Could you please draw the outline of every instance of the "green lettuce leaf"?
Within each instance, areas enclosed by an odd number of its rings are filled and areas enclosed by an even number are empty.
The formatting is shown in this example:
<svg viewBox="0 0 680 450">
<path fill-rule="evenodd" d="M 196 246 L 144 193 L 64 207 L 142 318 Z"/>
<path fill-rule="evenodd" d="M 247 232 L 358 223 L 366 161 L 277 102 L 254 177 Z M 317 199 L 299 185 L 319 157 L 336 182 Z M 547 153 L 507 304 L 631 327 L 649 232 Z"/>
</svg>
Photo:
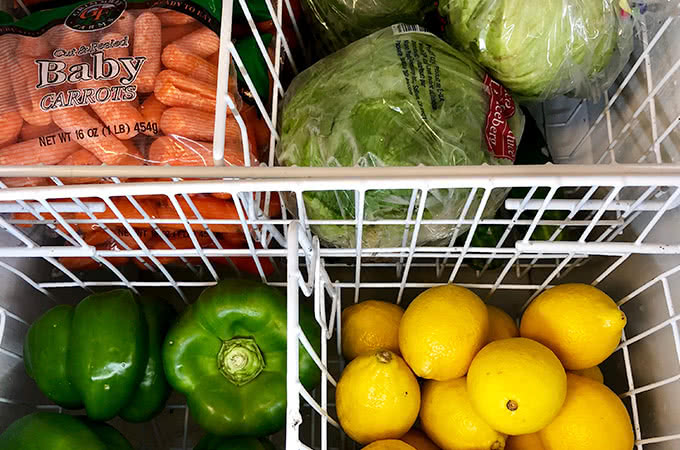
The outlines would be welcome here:
<svg viewBox="0 0 680 450">
<path fill-rule="evenodd" d="M 277 151 L 277 162 L 286 166 L 327 167 L 445 166 L 512 164 L 511 160 L 497 158 L 488 150 L 484 134 L 490 99 L 484 80 L 485 72 L 469 58 L 432 34 L 420 32 L 401 32 L 390 27 L 377 32 L 322 60 L 298 76 L 288 90 L 282 104 L 281 139 Z M 355 218 L 355 193 L 351 191 L 305 192 L 304 201 L 308 219 L 350 220 Z M 406 219 L 412 195 L 411 189 L 372 190 L 365 194 L 364 220 Z M 459 219 L 470 189 L 441 189 L 429 192 L 424 213 L 424 219 Z M 401 247 L 405 235 L 409 246 L 413 225 L 406 234 L 404 225 L 370 225 L 364 227 L 362 242 L 364 247 Z M 354 247 L 356 243 L 354 227 L 345 225 L 314 226 L 315 233 L 328 244 L 340 247 Z M 452 236 L 453 227 L 448 225 L 423 225 L 418 236 L 418 243 L 445 241 Z M 492 192 L 484 217 L 492 217 L 505 196 L 506 190 L 498 189 Z M 524 115 L 518 107 L 508 122 L 518 142 L 524 126 Z M 479 189 L 466 217 L 473 218 L 483 194 Z M 294 211 L 294 201 L 285 202 Z M 469 227 L 462 226 L 461 233 Z"/>
</svg>

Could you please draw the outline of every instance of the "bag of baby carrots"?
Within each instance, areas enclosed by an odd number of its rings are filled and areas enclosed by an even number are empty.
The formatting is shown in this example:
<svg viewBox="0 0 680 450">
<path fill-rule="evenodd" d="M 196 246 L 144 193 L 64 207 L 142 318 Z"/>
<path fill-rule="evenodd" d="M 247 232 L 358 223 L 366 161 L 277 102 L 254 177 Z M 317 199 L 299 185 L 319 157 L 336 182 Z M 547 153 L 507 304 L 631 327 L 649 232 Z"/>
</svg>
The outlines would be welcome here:
<svg viewBox="0 0 680 450">
<path fill-rule="evenodd" d="M 95 0 L 39 11 L 15 22 L 0 23 L 0 69 L 10 75 L 0 81 L 0 165 L 213 165 L 212 150 L 217 92 L 220 16 L 221 3 L 208 0 L 173 0 L 148 2 L 141 0 Z M 248 130 L 243 133 L 233 113 L 227 113 L 225 132 L 225 164 L 230 165 L 259 164 L 256 149 L 258 135 L 254 133 L 258 116 L 248 109 L 242 116 Z M 1 180 L 9 187 L 32 186 L 51 183 L 48 179 L 14 178 Z M 238 90 L 236 72 L 229 76 L 229 94 L 240 113 L 245 107 Z M 92 183 L 97 179 L 83 178 L 62 181 L 66 183 Z"/>
</svg>

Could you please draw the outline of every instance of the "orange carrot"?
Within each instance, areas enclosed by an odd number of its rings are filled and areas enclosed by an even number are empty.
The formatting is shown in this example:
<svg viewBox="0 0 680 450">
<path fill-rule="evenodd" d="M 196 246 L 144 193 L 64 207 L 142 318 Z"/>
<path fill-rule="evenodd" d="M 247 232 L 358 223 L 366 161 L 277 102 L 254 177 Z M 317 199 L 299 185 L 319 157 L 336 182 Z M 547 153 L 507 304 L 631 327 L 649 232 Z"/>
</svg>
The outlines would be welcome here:
<svg viewBox="0 0 680 450">
<path fill-rule="evenodd" d="M 24 141 L 36 138 L 43 136 L 53 135 L 61 130 L 55 123 L 51 123 L 46 126 L 36 126 L 26 122 L 24 122 L 20 134 L 20 140 Z"/>
<path fill-rule="evenodd" d="M 62 143 L 57 139 L 50 141 L 47 146 L 43 140 L 41 145 L 41 138 L 34 139 L 10 145 L 0 149 L 0 165 L 35 165 L 39 164 L 54 165 L 58 163 L 68 156 L 81 148 L 75 140 Z"/>
<path fill-rule="evenodd" d="M 118 139 L 123 140 L 131 139 L 137 135 L 136 124 L 143 121 L 143 117 L 134 105 L 129 102 L 118 102 L 111 101 L 103 103 L 95 103 L 90 106 L 95 112 L 101 121 L 113 132 Z M 77 84 L 79 89 L 91 88 L 95 90 L 112 86 L 109 81 L 100 80 L 94 81 L 82 82 Z M 103 128 L 99 133 L 104 133 Z"/>
<path fill-rule="evenodd" d="M 148 124 L 155 125 L 158 131 L 154 133 L 153 128 L 149 128 L 143 133 L 149 136 L 155 136 L 160 133 L 160 121 L 163 113 L 168 107 L 162 103 L 152 93 L 142 104 L 140 110 L 145 122 Z"/>
<path fill-rule="evenodd" d="M 204 58 L 214 53 L 219 50 L 220 42 L 219 38 L 213 31 L 206 27 L 203 27 L 175 41 L 174 43 L 183 49 L 200 57 Z"/>
<path fill-rule="evenodd" d="M 16 55 L 17 37 L 12 35 L 2 35 L 0 38 L 0 69 L 6 73 L 11 73 L 16 60 Z M 12 85 L 11 77 L 3 77 L 0 81 L 0 113 L 18 112 Z"/>
<path fill-rule="evenodd" d="M 146 93 L 153 92 L 155 80 L 161 69 L 161 23 L 158 17 L 154 14 L 150 12 L 144 12 L 138 16 L 135 22 L 135 35 L 133 52 L 136 57 L 143 56 L 147 58 L 136 81 L 138 92 Z"/>
<path fill-rule="evenodd" d="M 101 165 L 101 161 L 89 151 L 84 148 L 73 153 L 58 163 L 58 165 L 79 166 L 92 166 Z M 64 177 L 60 180 L 65 184 L 86 184 L 97 183 L 101 179 L 96 177 L 72 177 L 74 178 Z"/>
<path fill-rule="evenodd" d="M 0 123 L 2 126 L 0 129 L 0 147 L 15 143 L 21 131 L 24 122 L 22 116 L 16 112 L 0 113 Z"/>
<path fill-rule="evenodd" d="M 117 46 L 119 47 L 103 50 L 105 57 L 117 59 L 123 57 L 129 56 L 130 47 Z M 115 32 L 108 32 L 101 37 L 101 42 L 119 41 L 123 40 L 125 36 L 121 33 Z"/>
<path fill-rule="evenodd" d="M 60 257 L 58 260 L 63 266 L 72 271 L 86 271 L 95 270 L 99 268 L 100 264 L 96 261 L 91 258 L 87 257 Z"/>
<path fill-rule="evenodd" d="M 11 77 L 16 100 L 21 114 L 25 121 L 37 126 L 45 126 L 50 124 L 52 120 L 49 112 L 42 111 L 40 107 L 40 102 L 43 96 L 50 91 L 47 89 L 36 89 L 35 86 L 38 85 L 38 71 L 32 56 L 21 56 L 17 58 L 16 64 Z"/>
<path fill-rule="evenodd" d="M 197 140 L 202 141 L 212 141 L 214 134 L 214 114 L 209 112 L 194 110 L 189 108 L 173 107 L 164 111 L 161 120 L 161 130 L 167 135 L 175 135 Z M 234 131 L 238 132 L 238 126 L 233 118 L 231 121 L 235 125 L 236 131 L 233 125 L 227 131 L 228 135 L 230 131 L 235 135 Z M 227 123 L 231 122 L 227 118 Z"/>
<path fill-rule="evenodd" d="M 156 12 L 163 26 L 172 26 L 185 25 L 190 24 L 197 23 L 196 19 L 195 19 L 188 15 L 181 12 L 170 10 L 159 11 Z"/>
<path fill-rule="evenodd" d="M 148 159 L 150 165 L 193 166 L 214 166 L 214 161 L 212 155 L 212 144 L 208 142 L 195 141 L 174 136 L 162 136 L 154 141 L 150 147 Z M 240 144 L 236 146 L 230 145 L 225 148 L 225 164 L 231 166 L 244 166 L 243 154 Z M 258 164 L 255 155 L 251 153 L 251 161 L 253 165 Z M 230 142 L 225 142 L 226 146 Z"/>
<path fill-rule="evenodd" d="M 265 121 L 260 115 L 257 107 L 252 105 L 247 105 L 239 112 L 243 117 L 249 132 L 252 132 L 258 151 L 263 152 L 270 145 L 270 130 Z"/>
<path fill-rule="evenodd" d="M 54 184 L 48 178 L 34 177 L 15 177 L 9 178 L 5 177 L 1 179 L 4 184 L 8 187 L 12 188 L 25 187 L 29 187 L 44 186 Z"/>
<path fill-rule="evenodd" d="M 111 200 L 124 218 L 129 219 L 143 219 L 142 215 L 126 197 L 116 197 Z M 158 217 L 157 202 L 151 199 L 141 198 L 137 200 L 141 208 L 152 218 Z M 118 220 L 117 216 L 108 206 L 104 212 L 92 213 L 97 219 L 102 220 L 111 219 Z M 79 227 L 81 232 L 86 233 L 101 228 L 96 224 L 84 224 Z M 130 225 L 135 229 L 139 228 L 144 229 L 150 228 L 150 225 L 145 223 L 131 223 Z M 74 213 L 74 219 L 88 220 L 91 218 L 85 213 Z M 122 226 L 112 223 L 107 226 L 113 227 Z"/>
<path fill-rule="evenodd" d="M 214 53 L 207 58 L 207 61 L 212 64 L 219 67 L 219 51 L 218 51 Z"/>
<path fill-rule="evenodd" d="M 170 44 L 164 48 L 161 58 L 164 66 L 169 69 L 182 73 L 194 79 L 217 86 L 218 70 L 217 66 L 210 63 L 204 59 L 187 51 L 176 45 Z"/>
<path fill-rule="evenodd" d="M 170 26 L 164 26 L 162 29 L 162 39 L 161 43 L 162 47 L 164 47 L 174 41 L 193 32 L 202 27 L 201 23 L 195 22 L 184 25 Z"/>
<path fill-rule="evenodd" d="M 111 32 L 118 33 L 124 36 L 129 36 L 130 42 L 133 42 L 135 23 L 135 15 L 128 10 L 122 13 L 122 15 L 105 31 Z"/>
<path fill-rule="evenodd" d="M 195 247 L 191 239 L 185 231 L 182 236 L 174 236 L 171 234 L 166 234 L 166 236 L 173 245 L 175 249 L 193 249 Z M 152 250 L 159 250 L 170 249 L 171 247 L 163 240 L 160 237 L 156 236 L 147 244 L 147 247 Z M 213 248 L 215 247 L 207 233 L 195 233 L 197 241 L 202 248 Z M 168 256 L 170 257 L 157 257 L 158 261 L 163 265 L 172 264 L 179 261 L 179 257 Z M 147 270 L 143 263 L 138 260 L 135 260 L 135 264 L 142 270 Z M 155 265 L 147 258 L 142 259 L 148 264 L 153 267 Z"/>
<path fill-rule="evenodd" d="M 64 25 L 59 25 L 50 30 L 58 40 L 56 47 L 69 50 L 74 48 L 78 49 L 82 46 L 87 46 L 92 42 L 92 37 L 87 33 L 74 31 L 69 29 Z"/>
<path fill-rule="evenodd" d="M 103 125 L 95 118 L 90 115 L 85 108 L 69 108 L 53 111 L 52 116 L 55 122 L 62 130 L 70 133 L 72 139 L 82 146 L 89 150 L 99 159 L 104 163 L 111 165 L 119 165 L 121 161 L 125 159 L 128 154 L 127 147 L 116 137 L 112 135 L 103 135 Z M 91 129 L 97 130 L 97 136 L 91 136 L 86 133 L 82 137 L 78 137 L 78 132 Z"/>
<path fill-rule="evenodd" d="M 18 36 L 18 44 L 16 50 L 20 56 L 28 56 L 32 58 L 45 57 L 51 52 L 50 43 L 47 35 L 43 35 L 38 37 Z"/>
<path fill-rule="evenodd" d="M 194 196 L 191 199 L 195 207 L 201 215 L 203 219 L 210 220 L 233 220 L 239 218 L 236 208 L 233 202 L 216 198 L 211 196 Z M 169 199 L 165 198 L 160 204 L 158 210 L 158 217 L 162 219 L 179 219 L 179 216 Z M 241 224 L 212 224 L 208 226 L 213 232 L 226 233 L 237 233 L 242 232 Z M 179 197 L 178 202 L 187 219 L 197 219 L 189 205 L 183 197 Z M 185 228 L 183 224 L 179 223 L 177 224 L 163 224 L 159 225 L 160 229 L 176 230 Z M 191 224 L 192 230 L 204 230 L 203 225 L 199 224 Z"/>
<path fill-rule="evenodd" d="M 154 91 L 156 98 L 167 106 L 176 106 L 192 108 L 203 111 L 214 112 L 216 103 L 216 90 L 214 85 L 192 79 L 192 78 L 178 72 L 171 70 L 165 70 L 160 73 L 156 79 Z"/>
</svg>

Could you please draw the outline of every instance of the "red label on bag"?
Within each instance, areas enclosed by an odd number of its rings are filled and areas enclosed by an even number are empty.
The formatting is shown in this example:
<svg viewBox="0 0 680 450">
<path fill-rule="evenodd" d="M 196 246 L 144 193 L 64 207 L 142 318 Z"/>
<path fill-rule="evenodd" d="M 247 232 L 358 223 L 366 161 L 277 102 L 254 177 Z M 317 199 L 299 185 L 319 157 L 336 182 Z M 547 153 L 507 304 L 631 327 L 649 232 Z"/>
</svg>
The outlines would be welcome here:
<svg viewBox="0 0 680 450">
<path fill-rule="evenodd" d="M 517 146 L 516 139 L 509 125 L 508 121 L 515 113 L 515 103 L 511 96 L 503 86 L 494 80 L 487 74 L 485 77 L 484 82 L 490 97 L 489 110 L 486 121 L 485 136 L 488 149 L 496 158 L 507 159 L 513 162 L 515 161 Z"/>
</svg>

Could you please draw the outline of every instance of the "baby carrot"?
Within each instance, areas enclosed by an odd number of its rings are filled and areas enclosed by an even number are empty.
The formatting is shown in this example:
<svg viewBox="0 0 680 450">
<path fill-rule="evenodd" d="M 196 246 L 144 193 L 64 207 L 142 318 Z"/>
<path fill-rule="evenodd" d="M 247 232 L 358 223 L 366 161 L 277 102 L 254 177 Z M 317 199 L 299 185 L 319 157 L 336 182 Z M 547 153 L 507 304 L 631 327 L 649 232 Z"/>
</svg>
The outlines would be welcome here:
<svg viewBox="0 0 680 450">
<path fill-rule="evenodd" d="M 189 34 L 197 29 L 203 26 L 197 22 L 193 22 L 185 25 L 169 26 L 164 26 L 162 29 L 162 39 L 161 43 L 162 47 L 164 47 L 180 38 Z"/>
<path fill-rule="evenodd" d="M 214 53 L 207 58 L 207 61 L 211 64 L 216 65 L 214 66 L 219 66 L 219 51 Z"/>
<path fill-rule="evenodd" d="M 163 113 L 168 107 L 162 103 L 152 93 L 142 104 L 140 110 L 145 122 L 147 123 L 155 124 L 157 130 L 160 128 L 160 121 Z M 151 129 L 147 128 L 144 134 L 151 136 L 156 136 L 157 134 Z"/>
<path fill-rule="evenodd" d="M 81 149 L 68 156 L 58 163 L 58 165 L 77 166 L 94 166 L 101 165 L 101 161 L 89 151 L 85 149 Z M 59 179 L 65 184 L 90 184 L 99 182 L 102 179 L 95 177 L 64 177 Z"/>
<path fill-rule="evenodd" d="M 136 81 L 139 92 L 146 93 L 153 91 L 156 78 L 161 69 L 161 23 L 157 16 L 150 12 L 144 12 L 138 16 L 135 22 L 135 35 L 133 52 L 135 56 L 144 56 L 147 58 Z"/>
<path fill-rule="evenodd" d="M 11 178 L 5 177 L 1 179 L 4 184 L 9 188 L 28 187 L 44 186 L 48 185 L 53 184 L 50 179 L 39 177 L 13 177 Z"/>
<path fill-rule="evenodd" d="M 196 209 L 201 215 L 203 219 L 210 220 L 230 220 L 239 218 L 236 208 L 233 202 L 216 198 L 211 196 L 194 196 L 191 199 Z M 165 198 L 160 203 L 158 210 L 158 217 L 162 219 L 175 219 L 179 220 L 179 216 L 169 199 Z M 212 224 L 208 226 L 213 232 L 228 233 L 237 233 L 242 232 L 241 224 Z M 178 202 L 187 219 L 197 219 L 189 205 L 183 197 L 179 197 Z M 180 230 L 185 228 L 181 222 L 176 224 L 160 224 L 159 227 L 165 230 Z M 192 224 L 191 229 L 200 231 L 205 229 L 202 224 Z"/>
<path fill-rule="evenodd" d="M 162 61 L 165 67 L 187 75 L 194 79 L 215 85 L 217 84 L 218 72 L 218 68 L 204 59 L 189 52 L 174 44 L 167 45 L 162 53 Z"/>
<path fill-rule="evenodd" d="M 18 36 L 17 50 L 16 50 L 19 56 L 28 56 L 33 58 L 44 57 L 48 56 L 51 51 L 51 45 L 47 35 L 43 35 L 38 37 Z"/>
<path fill-rule="evenodd" d="M 25 121 L 37 126 L 45 126 L 50 124 L 52 120 L 49 112 L 42 111 L 40 107 L 40 101 L 42 97 L 47 91 L 46 89 L 39 90 L 34 87 L 38 84 L 38 71 L 34 62 L 34 58 L 27 56 L 19 56 L 11 77 L 16 100 L 19 108 L 19 111 Z"/>
<path fill-rule="evenodd" d="M 86 271 L 95 270 L 99 268 L 100 264 L 96 261 L 91 258 L 87 257 L 60 257 L 58 260 L 64 267 L 72 271 Z"/>
<path fill-rule="evenodd" d="M 133 105 L 128 102 L 111 102 L 102 103 L 94 103 L 90 105 L 97 115 L 111 131 L 115 131 L 115 135 L 118 139 L 125 140 L 135 137 L 138 133 L 136 130 L 136 124 L 142 122 L 143 118 L 141 114 Z M 98 89 L 112 85 L 109 81 L 102 80 L 96 81 L 92 81 L 77 83 L 79 89 L 89 88 L 97 90 Z"/>
<path fill-rule="evenodd" d="M 0 124 L 3 124 L 0 128 L 0 147 L 15 143 L 21 131 L 24 122 L 22 116 L 16 112 L 7 112 L 5 113 L 0 113 Z"/>
<path fill-rule="evenodd" d="M 163 26 L 170 26 L 185 25 L 189 24 L 196 23 L 196 19 L 195 19 L 188 15 L 181 12 L 165 9 L 167 10 L 160 10 L 156 12 Z"/>
<path fill-rule="evenodd" d="M 110 58 L 117 59 L 123 57 L 129 56 L 129 47 L 118 46 L 118 47 L 107 49 L 103 51 L 105 57 Z M 100 38 L 101 42 L 121 41 L 124 39 L 124 35 L 122 33 L 110 32 L 105 34 Z"/>
<path fill-rule="evenodd" d="M 202 111 L 194 110 L 188 108 L 174 107 L 166 110 L 161 117 L 161 128 L 165 134 L 182 136 L 191 139 L 206 141 L 212 141 L 214 136 L 214 114 Z M 226 119 L 225 136 L 225 146 L 228 143 L 241 143 L 241 131 L 239 126 L 233 115 L 228 114 Z"/>
<path fill-rule="evenodd" d="M 0 149 L 0 165 L 35 165 L 39 164 L 54 165 L 58 163 L 68 156 L 81 148 L 75 140 L 65 142 L 61 142 L 57 139 L 48 145 L 44 145 L 44 141 L 41 142 L 40 138 L 33 139 L 10 145 Z"/>
<path fill-rule="evenodd" d="M 61 130 L 54 122 L 46 126 L 35 126 L 25 122 L 22 127 L 20 134 L 20 140 L 24 141 L 32 139 L 43 136 L 51 135 L 55 134 Z"/>
<path fill-rule="evenodd" d="M 15 63 L 17 40 L 17 36 L 7 35 L 2 35 L 0 38 L 0 70 L 6 73 L 10 73 Z M 5 113 L 18 111 L 14 96 L 12 83 L 9 77 L 3 77 L 0 81 L 0 112 Z"/>
<path fill-rule="evenodd" d="M 156 98 L 167 106 L 181 106 L 214 113 L 216 106 L 216 88 L 212 84 L 194 80 L 190 77 L 172 70 L 164 70 L 157 76 L 154 91 Z"/>
<path fill-rule="evenodd" d="M 125 159 L 128 152 L 127 147 L 116 137 L 112 135 L 104 135 L 102 124 L 88 113 L 85 108 L 69 108 L 53 111 L 52 116 L 56 124 L 64 131 L 70 133 L 71 139 L 75 140 L 79 144 L 89 150 L 99 159 L 104 163 L 110 165 L 119 165 L 121 161 Z M 87 133 L 88 130 L 96 130 L 91 133 Z"/>
<path fill-rule="evenodd" d="M 176 136 L 162 136 L 155 140 L 149 148 L 148 161 L 149 165 L 196 166 L 214 166 L 214 161 L 212 155 L 212 143 L 208 142 L 195 141 Z M 244 166 L 242 147 L 229 145 L 231 146 L 225 147 L 225 165 L 230 166 Z M 254 154 L 251 153 L 251 161 L 253 165 L 257 164 Z"/>
<path fill-rule="evenodd" d="M 257 107 L 253 105 L 246 105 L 240 112 L 246 124 L 249 133 L 252 133 L 257 149 L 261 151 L 269 146 L 270 142 L 270 130 L 265 121 L 260 115 Z"/>
<path fill-rule="evenodd" d="M 135 17 L 130 11 L 126 11 L 106 30 L 109 32 L 118 33 L 124 36 L 128 35 L 131 43 L 134 35 L 135 21 Z"/>
<path fill-rule="evenodd" d="M 218 36 L 213 31 L 206 27 L 203 27 L 177 40 L 174 43 L 181 48 L 200 57 L 205 58 L 219 50 L 220 41 Z"/>
</svg>

